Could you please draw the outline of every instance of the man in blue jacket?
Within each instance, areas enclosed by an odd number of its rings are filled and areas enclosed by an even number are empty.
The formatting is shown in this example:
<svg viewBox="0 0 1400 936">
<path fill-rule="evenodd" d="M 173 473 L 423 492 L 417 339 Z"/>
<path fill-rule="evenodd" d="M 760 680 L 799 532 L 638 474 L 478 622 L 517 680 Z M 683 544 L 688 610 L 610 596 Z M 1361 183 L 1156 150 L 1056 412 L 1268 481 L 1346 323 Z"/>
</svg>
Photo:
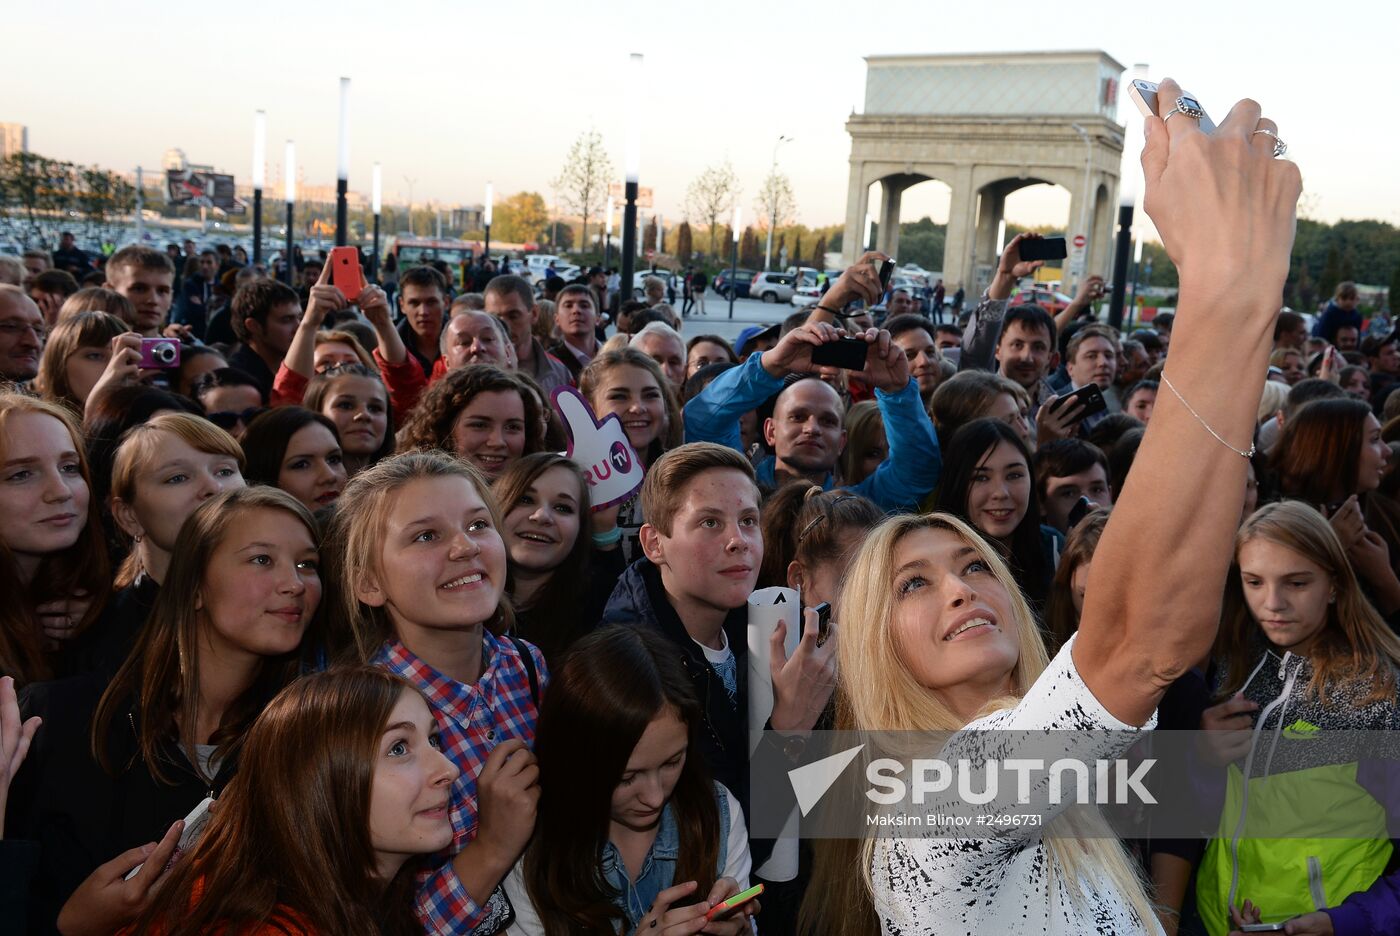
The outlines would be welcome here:
<svg viewBox="0 0 1400 936">
<path fill-rule="evenodd" d="M 1354 326 L 1359 334 L 1363 323 L 1359 308 L 1359 292 L 1354 282 L 1347 281 L 1338 284 L 1333 298 L 1315 322 L 1312 331 L 1312 336 L 1321 338 L 1335 344 L 1337 331 L 1344 326 Z"/>
<path fill-rule="evenodd" d="M 829 323 L 810 322 L 786 334 L 775 347 L 720 375 L 685 407 L 686 442 L 713 441 L 742 451 L 739 417 L 776 395 L 772 415 L 763 425 L 764 440 L 775 453 L 755 465 L 759 486 L 768 491 L 790 480 L 806 478 L 827 489 L 840 484 L 834 473 L 846 440 L 843 403 L 837 392 L 823 380 L 791 377 L 816 372 L 811 357 L 813 349 L 842 337 Z M 873 474 L 850 488 L 888 511 L 917 510 L 919 502 L 937 485 L 942 461 L 931 421 L 923 408 L 917 383 L 910 378 L 906 356 L 884 330 L 869 329 L 859 335 L 869 346 L 866 369 L 860 373 L 863 380 L 874 387 L 890 453 Z"/>
</svg>

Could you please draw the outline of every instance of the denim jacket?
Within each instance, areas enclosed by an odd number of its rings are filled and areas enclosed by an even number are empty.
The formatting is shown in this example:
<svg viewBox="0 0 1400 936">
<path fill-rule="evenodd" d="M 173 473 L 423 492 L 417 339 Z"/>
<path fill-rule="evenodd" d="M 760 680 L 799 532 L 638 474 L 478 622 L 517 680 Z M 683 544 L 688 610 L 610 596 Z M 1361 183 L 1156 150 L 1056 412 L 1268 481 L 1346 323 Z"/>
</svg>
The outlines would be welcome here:
<svg viewBox="0 0 1400 936">
<path fill-rule="evenodd" d="M 943 462 L 932 423 L 923 406 L 916 381 L 911 378 L 904 388 L 891 394 L 876 388 L 875 395 L 888 442 L 889 455 L 867 479 L 848 487 L 852 492 L 867 497 L 884 511 L 917 511 L 919 502 L 937 486 Z M 746 412 L 756 408 L 784 388 L 784 381 L 769 374 L 761 365 L 761 354 L 754 354 L 743 364 L 722 373 L 684 407 L 685 442 L 708 441 L 743 451 L 738 420 Z M 771 456 L 755 465 L 758 484 L 764 488 L 776 487 L 776 459 Z M 822 486 L 827 489 L 836 486 L 836 479 L 829 475 Z"/>
<path fill-rule="evenodd" d="M 635 882 L 630 880 L 627 869 L 616 847 L 610 842 L 604 847 L 601 868 L 604 877 L 618 894 L 618 903 L 628 919 L 624 932 L 633 932 L 656 901 L 657 894 L 673 885 L 679 849 L 679 835 L 671 802 L 663 807 L 657 835 L 643 862 Z M 723 787 L 716 783 L 715 790 L 720 822 L 720 833 L 716 875 L 723 874 L 727 852 L 730 821 L 728 798 Z"/>
</svg>

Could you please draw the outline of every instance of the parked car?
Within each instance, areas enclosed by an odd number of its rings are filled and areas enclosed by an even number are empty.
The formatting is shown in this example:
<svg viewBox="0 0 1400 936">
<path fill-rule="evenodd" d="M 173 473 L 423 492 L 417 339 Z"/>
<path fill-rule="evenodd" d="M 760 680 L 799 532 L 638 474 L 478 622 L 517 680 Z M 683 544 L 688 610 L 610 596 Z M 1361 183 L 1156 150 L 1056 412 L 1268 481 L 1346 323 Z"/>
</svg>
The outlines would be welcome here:
<svg viewBox="0 0 1400 936">
<path fill-rule="evenodd" d="M 808 286 L 817 284 L 817 278 L 821 271 L 810 267 L 802 267 L 788 266 L 785 271 L 788 274 L 794 274 L 800 276 L 798 286 Z"/>
<path fill-rule="evenodd" d="M 756 271 L 741 268 L 734 271 L 735 276 L 734 283 L 730 283 L 730 269 L 726 268 L 717 274 L 712 284 L 713 290 L 728 300 L 732 292 L 734 298 L 750 298 L 750 286 Z"/>
<path fill-rule="evenodd" d="M 789 302 L 794 294 L 796 287 L 796 278 L 793 274 L 773 272 L 760 272 L 755 274 L 749 288 L 749 298 L 757 298 L 766 303 Z"/>
<path fill-rule="evenodd" d="M 1023 289 L 1014 294 L 1011 300 L 1011 304 L 1034 304 L 1042 306 L 1052 315 L 1057 314 L 1071 304 L 1073 299 L 1065 294 L 1042 287 L 1035 287 L 1031 289 Z"/>
<path fill-rule="evenodd" d="M 634 298 L 640 300 L 645 298 L 643 286 L 645 279 L 650 276 L 654 276 L 666 283 L 669 289 L 674 289 L 678 301 L 682 298 L 683 284 L 678 276 L 671 271 L 659 268 L 654 271 L 650 269 L 640 269 L 635 271 L 633 284 Z"/>
<path fill-rule="evenodd" d="M 815 285 L 804 285 L 797 288 L 790 300 L 793 307 L 804 308 L 819 303 L 821 296 L 821 288 Z"/>
</svg>

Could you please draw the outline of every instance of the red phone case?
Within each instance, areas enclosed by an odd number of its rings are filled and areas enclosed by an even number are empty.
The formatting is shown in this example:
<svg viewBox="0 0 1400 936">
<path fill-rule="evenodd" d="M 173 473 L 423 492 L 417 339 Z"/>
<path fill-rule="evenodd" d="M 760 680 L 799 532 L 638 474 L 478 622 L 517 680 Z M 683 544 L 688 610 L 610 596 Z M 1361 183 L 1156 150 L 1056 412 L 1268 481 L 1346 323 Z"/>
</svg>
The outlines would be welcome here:
<svg viewBox="0 0 1400 936">
<path fill-rule="evenodd" d="M 357 248 L 346 246 L 332 248 L 329 262 L 332 264 L 332 282 L 345 296 L 348 301 L 355 302 L 359 297 L 361 290 L 361 270 Z"/>
</svg>

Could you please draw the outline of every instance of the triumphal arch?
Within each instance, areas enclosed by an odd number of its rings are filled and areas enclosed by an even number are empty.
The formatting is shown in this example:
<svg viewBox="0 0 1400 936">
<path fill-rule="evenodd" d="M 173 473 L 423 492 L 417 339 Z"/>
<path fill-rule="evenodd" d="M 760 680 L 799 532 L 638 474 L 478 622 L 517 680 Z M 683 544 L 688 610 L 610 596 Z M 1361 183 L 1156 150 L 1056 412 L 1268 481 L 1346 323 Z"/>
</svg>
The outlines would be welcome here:
<svg viewBox="0 0 1400 936">
<path fill-rule="evenodd" d="M 1066 261 L 1073 279 L 1078 267 L 1107 275 L 1124 133 L 1117 121 L 1119 83 L 1125 68 L 1102 51 L 1017 53 L 868 56 L 865 107 L 846 123 L 852 140 L 847 216 L 843 241 L 843 260 L 853 263 L 864 243 L 870 186 L 879 182 L 882 196 L 874 247 L 898 258 L 900 201 L 903 190 L 929 179 L 941 180 L 952 190 L 943 271 L 949 296 L 961 284 L 972 299 L 988 283 L 996 260 L 997 234 L 1008 193 L 1039 182 L 1060 185 L 1072 194 L 1065 232 L 1072 245 L 1083 238 L 1083 246 Z"/>
</svg>

